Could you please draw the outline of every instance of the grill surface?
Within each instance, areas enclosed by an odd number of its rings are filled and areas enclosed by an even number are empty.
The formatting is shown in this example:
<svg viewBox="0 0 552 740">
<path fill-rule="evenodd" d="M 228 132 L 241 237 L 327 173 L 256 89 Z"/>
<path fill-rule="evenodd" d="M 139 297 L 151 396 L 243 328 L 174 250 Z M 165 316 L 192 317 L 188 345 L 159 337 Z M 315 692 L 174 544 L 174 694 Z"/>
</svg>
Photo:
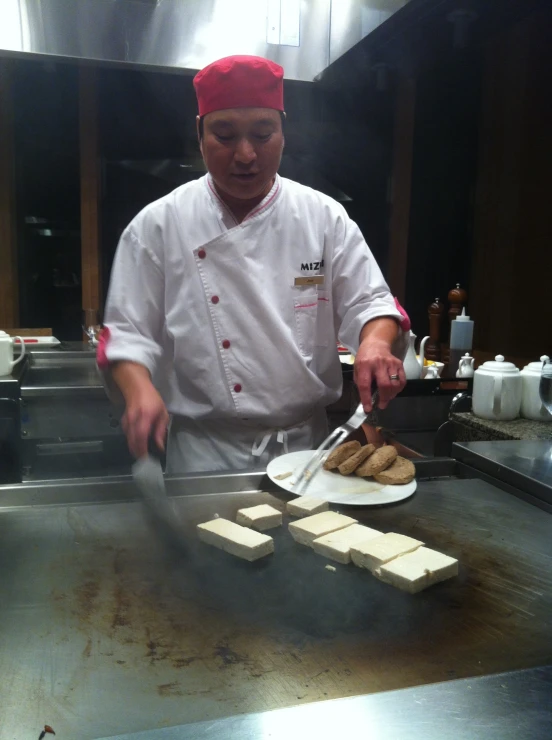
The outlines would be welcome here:
<svg viewBox="0 0 552 740">
<path fill-rule="evenodd" d="M 47 721 L 60 736 L 86 739 L 322 700 L 551 663 L 551 516 L 479 480 L 421 481 L 414 497 L 388 509 L 344 510 L 372 527 L 411 535 L 460 560 L 460 577 L 413 596 L 399 592 L 353 566 L 336 566 L 336 573 L 325 570 L 326 560 L 294 542 L 285 527 L 274 531 L 276 555 L 249 565 L 197 541 L 194 525 L 217 514 L 232 518 L 241 506 L 269 502 L 283 509 L 283 500 L 265 493 L 204 494 L 176 500 L 189 530 L 187 556 L 169 551 L 148 524 L 140 503 L 109 503 L 75 506 L 24 506 L 0 510 L 0 672 L 5 677 L 0 684 L 0 740 L 34 735 Z"/>
</svg>

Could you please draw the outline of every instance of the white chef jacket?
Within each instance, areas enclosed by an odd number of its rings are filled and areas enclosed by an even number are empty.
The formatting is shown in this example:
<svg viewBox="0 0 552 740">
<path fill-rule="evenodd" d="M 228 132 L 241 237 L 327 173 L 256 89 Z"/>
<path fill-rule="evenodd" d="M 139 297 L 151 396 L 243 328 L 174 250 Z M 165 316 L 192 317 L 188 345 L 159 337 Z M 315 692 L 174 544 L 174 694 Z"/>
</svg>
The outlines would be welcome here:
<svg viewBox="0 0 552 740">
<path fill-rule="evenodd" d="M 114 260 L 104 321 L 111 334 L 105 351 L 108 361 L 130 360 L 147 367 L 173 418 L 167 454 L 170 472 L 186 472 L 264 466 L 269 459 L 287 449 L 310 449 L 323 439 L 325 431 L 323 408 L 340 398 L 342 386 L 341 367 L 336 346 L 337 339 L 355 354 L 363 326 L 372 319 L 386 316 L 401 319 L 385 281 L 361 233 L 340 204 L 321 193 L 278 175 L 268 196 L 239 224 L 219 197 L 209 174 L 177 189 L 143 209 L 123 232 Z"/>
</svg>

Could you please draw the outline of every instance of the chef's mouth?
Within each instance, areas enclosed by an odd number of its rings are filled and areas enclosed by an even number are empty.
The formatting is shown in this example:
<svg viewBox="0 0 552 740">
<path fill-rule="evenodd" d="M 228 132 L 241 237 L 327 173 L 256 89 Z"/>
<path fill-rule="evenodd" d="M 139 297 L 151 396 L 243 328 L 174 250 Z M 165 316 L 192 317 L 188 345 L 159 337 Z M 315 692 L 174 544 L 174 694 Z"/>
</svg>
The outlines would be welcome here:
<svg viewBox="0 0 552 740">
<path fill-rule="evenodd" d="M 240 174 L 238 173 L 234 173 L 233 172 L 232 177 L 237 179 L 238 180 L 243 182 L 247 182 L 251 181 L 257 177 L 259 173 L 244 173 Z"/>
</svg>

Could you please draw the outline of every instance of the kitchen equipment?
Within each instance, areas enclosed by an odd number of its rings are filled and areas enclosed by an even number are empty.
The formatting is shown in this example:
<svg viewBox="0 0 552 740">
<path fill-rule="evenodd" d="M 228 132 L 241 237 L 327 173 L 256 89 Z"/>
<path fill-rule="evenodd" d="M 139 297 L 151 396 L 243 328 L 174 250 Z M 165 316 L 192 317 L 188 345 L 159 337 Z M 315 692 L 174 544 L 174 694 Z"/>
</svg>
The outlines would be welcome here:
<svg viewBox="0 0 552 740">
<path fill-rule="evenodd" d="M 425 348 L 425 356 L 428 360 L 437 361 L 441 361 L 441 349 L 440 345 L 441 325 L 444 312 L 444 307 L 439 298 L 435 298 L 435 301 L 428 307 L 429 327 L 429 339 Z"/>
<path fill-rule="evenodd" d="M 456 378 L 464 378 L 473 377 L 474 373 L 474 358 L 469 355 L 467 352 L 460 360 L 456 374 Z"/>
<path fill-rule="evenodd" d="M 424 356 L 425 346 L 430 336 L 425 337 L 420 341 L 419 358 L 416 354 L 415 347 L 416 335 L 410 330 L 409 339 L 409 343 L 406 355 L 403 363 L 405 374 L 407 380 L 420 379 L 422 376 L 424 365 Z"/>
<path fill-rule="evenodd" d="M 321 469 L 308 488 L 308 495 L 336 504 L 351 506 L 379 506 L 397 502 L 412 496 L 416 490 L 417 485 L 415 480 L 408 484 L 402 485 L 383 485 L 374 480 L 365 479 L 354 475 L 345 476 L 335 471 L 328 471 Z M 292 494 L 296 493 L 292 484 L 293 476 L 282 478 L 277 478 L 296 469 L 308 462 L 314 451 L 307 450 L 288 453 L 274 459 L 267 465 L 267 475 L 276 484 Z"/>
<path fill-rule="evenodd" d="M 519 371 L 513 363 L 506 362 L 504 356 L 498 354 L 493 361 L 486 362 L 475 371 L 473 387 L 473 413 L 478 417 L 491 420 L 509 421 L 518 417 L 521 405 L 522 387 L 522 379 Z"/>
<path fill-rule="evenodd" d="M 13 483 L 20 482 L 21 478 L 20 428 L 20 407 L 17 398 L 0 397 L 0 486 L 7 483 Z"/>
<path fill-rule="evenodd" d="M 539 397 L 546 408 L 549 415 L 549 420 L 552 413 L 552 366 L 549 362 L 549 358 L 546 356 L 541 357 L 542 365 L 539 387 Z"/>
<path fill-rule="evenodd" d="M 152 522 L 162 537 L 171 545 L 179 549 L 185 549 L 185 543 L 179 518 L 168 497 L 166 491 L 162 468 L 159 460 L 151 455 L 146 455 L 135 463 L 132 467 L 132 473 L 133 479 L 141 493 Z"/>
<path fill-rule="evenodd" d="M 82 327 L 84 334 L 88 337 L 88 341 L 90 345 L 96 346 L 98 342 L 100 332 L 102 328 L 102 320 L 101 311 L 94 309 L 87 309 L 82 311 Z"/>
<path fill-rule="evenodd" d="M 24 340 L 18 336 L 13 338 L 4 331 L 0 331 L 0 376 L 6 376 L 11 374 L 15 365 L 22 361 L 25 354 L 25 347 Z M 14 361 L 14 353 L 13 349 L 15 340 L 19 340 L 21 351 L 19 358 Z"/>
<path fill-rule="evenodd" d="M 364 423 L 367 417 L 361 402 L 351 417 L 343 424 L 338 427 L 332 432 L 328 436 L 306 461 L 297 474 L 294 473 L 289 482 L 293 486 L 294 492 L 298 495 L 303 495 L 315 474 L 319 471 L 329 454 L 344 441 L 347 437 Z M 379 395 L 377 388 L 372 395 L 372 407 L 376 408 Z"/>
<path fill-rule="evenodd" d="M 552 572 L 550 568 L 550 514 L 493 485 L 493 477 L 449 460 L 418 461 L 418 492 L 398 505 L 351 509 L 358 522 L 380 531 L 406 534 L 460 560 L 460 576 L 413 597 L 381 582 L 363 568 L 337 565 L 337 573 L 324 569 L 328 560 L 293 540 L 286 525 L 269 531 L 275 542 L 275 555 L 251 564 L 197 541 L 196 525 L 219 515 L 233 520 L 239 508 L 268 503 L 280 509 L 291 496 L 273 484 L 262 471 L 190 476 L 166 479 L 167 493 L 180 514 L 191 555 L 180 563 L 168 563 L 165 550 L 144 524 L 142 507 L 130 476 L 0 487 L 0 561 L 7 565 L 0 570 L 1 675 L 10 678 L 0 681 L 0 740 L 36 738 L 45 722 L 52 724 L 60 740 L 112 737 L 148 728 L 152 736 L 175 735 L 174 726 L 240 713 L 261 712 L 300 703 L 319 711 L 320 701 L 372 692 L 374 696 L 397 696 L 395 689 L 441 682 L 444 705 L 458 710 L 450 678 L 470 677 L 473 734 L 489 740 L 487 725 L 495 704 L 482 703 L 472 677 L 551 663 Z M 358 719 L 346 707 L 332 737 L 373 737 L 374 716 L 368 728 L 353 726 L 348 736 L 343 731 L 343 718 Z M 428 714 L 424 734 L 429 739 L 455 737 L 447 728 L 428 736 Z M 266 713 L 261 727 L 249 737 L 268 738 Z M 520 700 L 526 706 L 533 698 L 523 685 Z M 515 692 L 501 688 L 511 710 Z M 240 738 L 232 726 L 222 738 Z M 43 688 L 53 675 L 58 689 Z M 286 724 L 290 740 L 301 733 Z M 532 713 L 541 718 L 545 707 L 535 706 Z"/>
</svg>

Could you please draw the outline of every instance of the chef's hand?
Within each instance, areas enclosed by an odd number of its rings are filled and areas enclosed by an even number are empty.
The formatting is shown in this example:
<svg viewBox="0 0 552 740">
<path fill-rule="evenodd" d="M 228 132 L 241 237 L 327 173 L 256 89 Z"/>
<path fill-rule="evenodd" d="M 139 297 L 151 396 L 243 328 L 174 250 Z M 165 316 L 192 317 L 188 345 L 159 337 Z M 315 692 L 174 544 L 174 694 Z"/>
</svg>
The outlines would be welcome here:
<svg viewBox="0 0 552 740">
<path fill-rule="evenodd" d="M 402 362 L 392 354 L 391 347 L 398 334 L 398 327 L 393 319 L 382 318 L 370 322 L 365 325 L 361 333 L 361 341 L 354 365 L 354 378 L 359 391 L 361 403 L 367 413 L 372 411 L 372 400 L 373 386 L 377 386 L 379 393 L 378 408 L 385 409 L 388 404 L 404 387 L 406 383 L 406 379 Z"/>
<path fill-rule="evenodd" d="M 148 454 L 148 442 L 151 437 L 160 451 L 164 450 L 168 427 L 169 415 L 160 395 L 153 385 L 148 371 L 145 367 L 136 363 L 124 362 L 118 362 L 112 370 L 114 380 L 120 388 L 126 403 L 126 408 L 122 421 L 122 426 L 127 438 L 129 449 L 132 455 L 138 459 Z"/>
</svg>

